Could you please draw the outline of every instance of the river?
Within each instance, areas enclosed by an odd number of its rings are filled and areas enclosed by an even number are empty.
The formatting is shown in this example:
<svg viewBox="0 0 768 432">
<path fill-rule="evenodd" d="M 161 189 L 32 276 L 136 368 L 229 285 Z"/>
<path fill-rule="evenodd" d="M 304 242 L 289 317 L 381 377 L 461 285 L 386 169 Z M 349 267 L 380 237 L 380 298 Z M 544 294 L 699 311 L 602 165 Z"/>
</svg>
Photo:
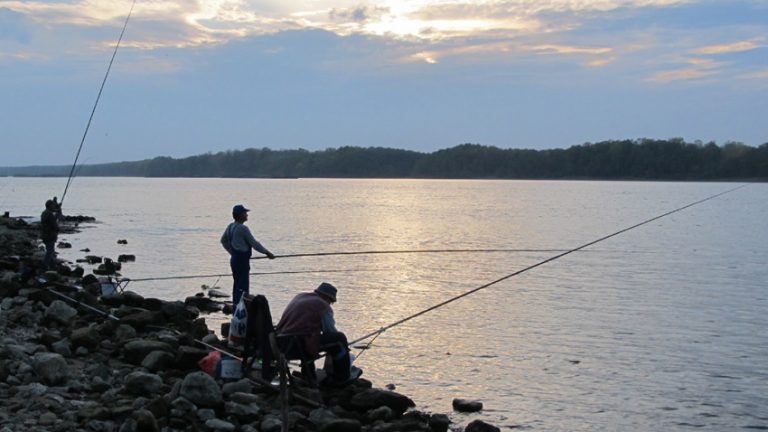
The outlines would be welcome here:
<svg viewBox="0 0 768 432">
<path fill-rule="evenodd" d="M 377 386 L 392 385 L 413 398 L 421 410 L 450 413 L 452 398 L 480 399 L 486 408 L 479 414 L 450 414 L 458 425 L 479 418 L 505 429 L 555 431 L 768 430 L 768 184 L 754 184 L 642 226 L 489 287 L 383 333 L 356 363 Z M 95 216 L 99 222 L 77 234 L 61 236 L 74 247 L 59 254 L 72 261 L 86 254 L 79 249 L 90 248 L 92 254 L 115 258 L 120 254 L 136 254 L 137 262 L 124 265 L 122 275 L 133 278 L 228 274 L 228 260 L 218 241 L 236 202 L 252 209 L 248 225 L 259 240 L 277 255 L 323 252 L 448 249 L 507 249 L 499 252 L 350 255 L 252 261 L 253 272 L 305 272 L 251 277 L 251 292 L 266 294 L 276 318 L 293 295 L 327 281 L 339 287 L 339 301 L 334 306 L 338 327 L 352 339 L 566 251 L 661 214 L 737 186 L 730 183 L 284 179 L 194 179 L 76 178 L 65 200 L 65 213 Z M 0 178 L 0 209 L 38 218 L 45 200 L 62 192 L 65 178 Z M 177 300 L 201 291 L 201 284 L 217 284 L 228 293 L 232 279 L 224 277 L 131 283 L 128 288 L 146 296 Z M 224 317 L 208 315 L 209 327 L 217 330 Z"/>
</svg>

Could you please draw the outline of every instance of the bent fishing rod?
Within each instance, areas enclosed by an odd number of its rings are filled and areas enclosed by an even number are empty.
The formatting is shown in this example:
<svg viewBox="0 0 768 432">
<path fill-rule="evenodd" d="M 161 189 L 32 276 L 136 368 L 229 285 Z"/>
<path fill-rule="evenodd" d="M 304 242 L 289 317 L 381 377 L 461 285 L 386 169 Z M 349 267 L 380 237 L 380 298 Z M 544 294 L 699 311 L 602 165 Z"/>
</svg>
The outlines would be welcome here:
<svg viewBox="0 0 768 432">
<path fill-rule="evenodd" d="M 673 214 L 740 189 L 749 185 L 748 183 L 710 196 L 688 204 L 607 235 L 546 259 L 497 279 L 432 306 L 367 334 L 348 343 L 351 346 L 372 337 L 376 338 L 381 334 L 390 329 L 420 316 L 487 288 L 548 263 L 552 262 L 568 255 L 632 230 L 639 227 Z M 370 343 L 364 349 L 370 348 Z"/>
<path fill-rule="evenodd" d="M 60 205 L 63 205 L 67 192 L 75 173 L 76 166 L 93 119 L 102 94 L 113 64 L 118 50 L 124 35 L 130 18 L 137 0 L 133 0 L 128 14 L 123 25 L 120 35 L 116 43 L 104 77 L 100 87 L 82 137 L 72 166 L 70 171 L 64 191 L 61 198 Z"/>
<path fill-rule="evenodd" d="M 414 250 L 381 250 L 359 251 L 333 252 L 302 253 L 296 254 L 274 255 L 275 258 L 317 257 L 322 256 L 357 255 L 394 254 L 442 253 L 538 253 L 561 252 L 565 249 L 418 249 Z M 252 260 L 267 259 L 266 256 L 251 257 Z"/>
</svg>

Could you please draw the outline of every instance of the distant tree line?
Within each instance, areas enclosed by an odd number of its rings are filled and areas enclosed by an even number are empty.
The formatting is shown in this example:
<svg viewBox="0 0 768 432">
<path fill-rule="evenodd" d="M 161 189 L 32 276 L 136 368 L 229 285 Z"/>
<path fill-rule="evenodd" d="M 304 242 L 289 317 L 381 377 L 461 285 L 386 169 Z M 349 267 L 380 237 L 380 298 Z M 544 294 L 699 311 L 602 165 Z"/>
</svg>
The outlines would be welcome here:
<svg viewBox="0 0 768 432">
<path fill-rule="evenodd" d="M 623 179 L 668 180 L 768 179 L 768 142 L 756 148 L 732 141 L 721 146 L 714 143 L 687 143 L 681 139 L 658 140 L 640 139 L 636 140 L 617 140 L 576 145 L 566 149 L 533 150 L 527 149 L 504 149 L 476 144 L 464 144 L 430 153 L 377 147 L 344 147 L 320 151 L 255 149 L 219 152 L 178 159 L 163 157 L 139 161 L 79 166 L 77 176 L 207 177 L 285 178 L 304 177 L 349 178 L 556 179 Z M 0 168 L 1 175 L 68 176 L 70 167 L 47 167 Z"/>
</svg>

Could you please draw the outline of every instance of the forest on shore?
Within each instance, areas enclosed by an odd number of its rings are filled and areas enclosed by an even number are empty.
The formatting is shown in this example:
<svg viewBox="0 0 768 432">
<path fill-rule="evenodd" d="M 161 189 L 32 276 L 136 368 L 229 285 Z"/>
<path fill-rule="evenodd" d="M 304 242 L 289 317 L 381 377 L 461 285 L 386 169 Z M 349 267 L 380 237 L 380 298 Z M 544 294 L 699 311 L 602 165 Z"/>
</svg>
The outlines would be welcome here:
<svg viewBox="0 0 768 432">
<path fill-rule="evenodd" d="M 681 139 L 658 140 L 639 139 L 635 140 L 615 140 L 576 145 L 566 149 L 505 149 L 477 144 L 464 144 L 430 153 L 379 147 L 343 147 L 317 151 L 298 150 L 272 150 L 268 148 L 223 151 L 182 158 L 160 157 L 138 161 L 77 166 L 76 176 L 200 177 L 265 178 L 427 178 L 470 179 L 626 179 L 649 180 L 720 180 L 741 179 L 768 180 L 768 143 L 753 147 L 740 143 L 730 142 L 720 146 L 715 143 L 687 142 Z M 0 167 L 0 176 L 69 176 L 71 166 Z"/>
</svg>

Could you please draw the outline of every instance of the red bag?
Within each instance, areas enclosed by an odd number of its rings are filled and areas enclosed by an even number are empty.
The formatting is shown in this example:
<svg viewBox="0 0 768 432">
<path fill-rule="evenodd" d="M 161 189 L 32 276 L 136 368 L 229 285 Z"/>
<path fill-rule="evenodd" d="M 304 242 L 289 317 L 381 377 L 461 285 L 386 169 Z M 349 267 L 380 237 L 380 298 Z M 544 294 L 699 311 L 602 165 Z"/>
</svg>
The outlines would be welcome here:
<svg viewBox="0 0 768 432">
<path fill-rule="evenodd" d="M 216 379 L 218 367 L 221 359 L 221 353 L 217 351 L 212 351 L 199 361 L 198 365 L 202 371 Z"/>
</svg>

